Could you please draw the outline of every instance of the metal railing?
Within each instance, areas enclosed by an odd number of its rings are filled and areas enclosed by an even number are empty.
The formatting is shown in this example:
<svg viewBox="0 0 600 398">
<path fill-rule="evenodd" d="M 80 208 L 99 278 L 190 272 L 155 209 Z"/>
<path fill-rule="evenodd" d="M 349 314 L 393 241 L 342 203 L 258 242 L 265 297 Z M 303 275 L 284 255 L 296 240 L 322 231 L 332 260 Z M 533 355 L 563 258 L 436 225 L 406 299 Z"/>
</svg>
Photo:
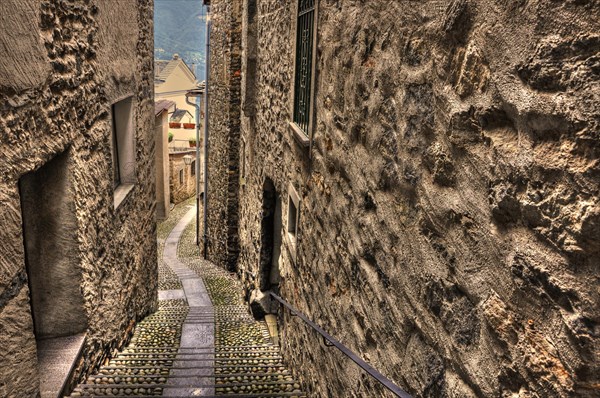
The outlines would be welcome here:
<svg viewBox="0 0 600 398">
<path fill-rule="evenodd" d="M 397 396 L 403 398 L 412 398 L 411 396 L 359 357 L 318 325 L 311 321 L 302 313 L 293 307 L 281 297 L 270 291 L 271 298 L 272 297 L 289 310 L 292 316 L 296 316 L 301 319 L 313 329 L 319 333 L 323 338 L 325 345 L 329 347 L 335 347 L 354 362 L 376 380 L 391 392 Z"/>
</svg>

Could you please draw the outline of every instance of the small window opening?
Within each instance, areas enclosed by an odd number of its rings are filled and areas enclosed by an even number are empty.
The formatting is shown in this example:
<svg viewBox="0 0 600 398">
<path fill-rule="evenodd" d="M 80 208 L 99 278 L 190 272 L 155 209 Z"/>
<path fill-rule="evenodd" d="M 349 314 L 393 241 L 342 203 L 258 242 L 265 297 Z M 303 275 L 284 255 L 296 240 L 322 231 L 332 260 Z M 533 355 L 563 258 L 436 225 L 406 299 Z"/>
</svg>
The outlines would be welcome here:
<svg viewBox="0 0 600 398">
<path fill-rule="evenodd" d="M 135 177 L 134 138 L 133 129 L 133 99 L 129 97 L 112 105 L 112 133 L 111 142 L 113 173 L 113 187 L 116 188 L 122 184 L 133 184 Z"/>
<path fill-rule="evenodd" d="M 299 209 L 299 205 L 300 203 L 299 196 L 291 183 L 288 189 L 288 202 L 287 225 L 287 236 L 290 246 L 292 256 L 295 262 L 296 258 L 296 248 L 298 239 Z"/>
</svg>

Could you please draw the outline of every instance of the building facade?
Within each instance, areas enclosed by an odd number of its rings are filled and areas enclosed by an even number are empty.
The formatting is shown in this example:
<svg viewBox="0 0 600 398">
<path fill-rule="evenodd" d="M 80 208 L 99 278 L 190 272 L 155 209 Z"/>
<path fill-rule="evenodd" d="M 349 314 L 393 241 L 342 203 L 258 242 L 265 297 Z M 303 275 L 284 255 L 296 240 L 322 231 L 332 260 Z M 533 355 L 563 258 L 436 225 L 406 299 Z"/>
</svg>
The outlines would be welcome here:
<svg viewBox="0 0 600 398">
<path fill-rule="evenodd" d="M 127 340 L 135 322 L 155 309 L 157 304 L 157 268 L 155 210 L 153 71 L 153 1 L 81 2 L 21 0 L 0 1 L 0 46 L 3 50 L 0 65 L 0 271 L 0 397 L 35 397 L 48 386 L 39 379 L 50 375 L 40 354 L 47 340 L 83 335 L 82 353 L 66 386 L 87 374 Z"/>
<path fill-rule="evenodd" d="M 210 126 L 207 255 L 224 267 L 238 271 L 250 299 L 258 291 L 275 291 L 413 395 L 427 397 L 597 397 L 600 371 L 600 294 L 598 288 L 600 255 L 599 80 L 600 10 L 593 2 L 509 2 L 490 0 L 404 2 L 400 1 L 258 0 L 211 0 Z M 286 354 L 316 397 L 383 396 L 382 389 L 295 318 L 280 314 L 280 339 Z"/>
<path fill-rule="evenodd" d="M 173 139 L 170 144 L 171 147 L 186 145 L 190 138 L 195 138 L 196 130 L 196 108 L 186 101 L 186 93 L 191 90 L 199 89 L 201 85 L 196 78 L 195 74 L 180 56 L 174 53 L 172 61 L 155 61 L 155 78 L 154 83 L 156 100 L 168 100 L 175 103 L 175 108 L 169 112 L 169 132 L 173 135 Z M 191 98 L 190 101 L 195 102 L 196 98 Z M 200 120 L 203 118 L 200 113 Z M 201 106 L 200 101 L 197 105 Z"/>
</svg>

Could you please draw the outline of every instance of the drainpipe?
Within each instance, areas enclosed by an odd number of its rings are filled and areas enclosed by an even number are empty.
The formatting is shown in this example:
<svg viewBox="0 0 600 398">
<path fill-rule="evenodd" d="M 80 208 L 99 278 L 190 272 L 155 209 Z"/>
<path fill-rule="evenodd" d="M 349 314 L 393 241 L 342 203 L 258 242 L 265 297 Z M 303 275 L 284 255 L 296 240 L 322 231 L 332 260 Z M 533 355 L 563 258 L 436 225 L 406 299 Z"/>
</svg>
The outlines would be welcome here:
<svg viewBox="0 0 600 398">
<path fill-rule="evenodd" d="M 207 4 L 206 29 L 206 47 L 205 52 L 206 56 L 205 61 L 206 62 L 205 69 L 204 109 L 205 112 L 204 117 L 204 166 L 204 183 L 203 206 L 203 256 L 205 260 L 207 256 L 208 237 L 207 235 L 208 205 L 208 170 L 209 128 L 209 97 L 210 57 L 210 31 L 211 25 L 210 10 L 210 6 Z"/>
<path fill-rule="evenodd" d="M 199 150 L 200 150 L 198 143 L 199 143 L 199 137 L 200 107 L 198 103 L 199 99 L 199 93 L 194 91 L 189 91 L 186 95 L 186 103 L 195 107 L 196 132 L 195 137 L 196 135 L 195 163 L 196 185 L 196 245 L 199 246 L 199 189 L 200 181 L 199 174 L 200 154 Z M 189 97 L 196 97 L 196 102 L 194 103 L 189 101 Z"/>
</svg>

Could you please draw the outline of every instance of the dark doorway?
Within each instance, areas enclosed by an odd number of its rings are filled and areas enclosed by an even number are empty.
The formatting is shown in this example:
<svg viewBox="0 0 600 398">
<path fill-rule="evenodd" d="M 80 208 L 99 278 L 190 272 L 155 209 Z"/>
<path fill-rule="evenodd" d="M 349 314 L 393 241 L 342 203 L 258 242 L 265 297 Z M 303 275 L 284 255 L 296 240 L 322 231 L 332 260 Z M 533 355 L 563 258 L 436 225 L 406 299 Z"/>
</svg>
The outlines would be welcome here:
<svg viewBox="0 0 600 398">
<path fill-rule="evenodd" d="M 261 291 L 271 290 L 277 293 L 280 280 L 279 263 L 281 244 L 281 231 L 282 225 L 281 200 L 271 180 L 267 179 L 264 184 L 263 189 L 263 201 L 262 210 L 261 233 L 260 268 L 259 279 L 259 286 Z"/>
<path fill-rule="evenodd" d="M 26 266 L 31 298 L 31 304 L 36 340 L 77 334 L 86 330 L 87 324 L 81 287 L 82 277 L 78 262 L 77 227 L 75 208 L 69 176 L 68 157 L 66 152 L 57 156 L 36 171 L 24 175 L 19 181 L 25 250 Z"/>
</svg>

